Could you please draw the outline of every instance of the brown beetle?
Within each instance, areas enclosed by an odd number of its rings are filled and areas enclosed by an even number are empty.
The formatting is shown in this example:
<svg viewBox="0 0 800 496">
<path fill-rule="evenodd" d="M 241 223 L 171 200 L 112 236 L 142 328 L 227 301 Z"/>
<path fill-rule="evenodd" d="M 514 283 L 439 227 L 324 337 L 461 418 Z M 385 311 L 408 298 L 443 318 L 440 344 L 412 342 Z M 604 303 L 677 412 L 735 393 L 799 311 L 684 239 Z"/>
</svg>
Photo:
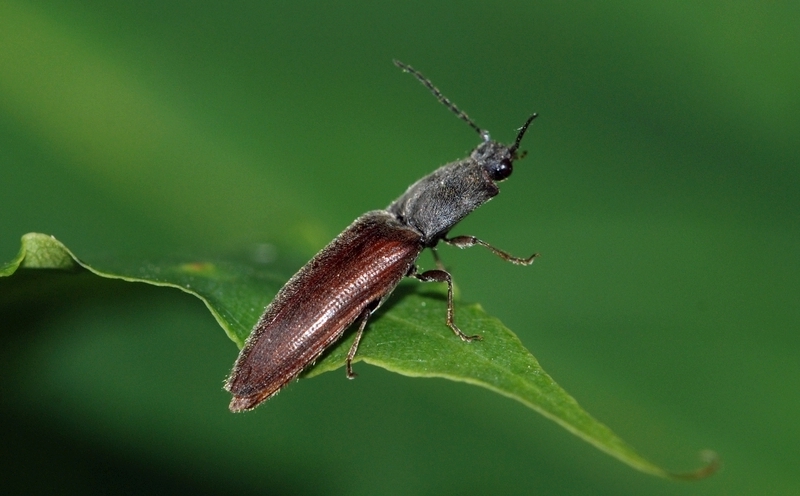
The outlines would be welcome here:
<svg viewBox="0 0 800 496">
<path fill-rule="evenodd" d="M 434 250 L 438 268 L 420 273 L 414 263 L 424 248 L 434 249 L 439 241 L 462 248 L 478 245 L 485 247 L 505 260 L 517 264 L 530 265 L 538 254 L 525 258 L 516 258 L 472 236 L 446 237 L 450 229 L 471 212 L 499 193 L 496 183 L 510 176 L 521 140 L 536 114 L 529 116 L 511 146 L 494 141 L 415 69 L 395 60 L 395 65 L 412 74 L 434 93 L 438 100 L 464 120 L 481 135 L 483 141 L 467 158 L 445 165 L 415 183 L 386 209 L 368 212 L 357 219 L 290 279 L 266 309 L 241 350 L 225 388 L 233 394 L 229 410 L 236 412 L 251 409 L 275 394 L 340 338 L 352 323 L 359 319 L 359 328 L 347 357 L 346 375 L 354 378 L 351 365 L 369 317 L 391 293 L 403 277 L 410 276 L 424 282 L 445 282 L 449 285 L 446 323 L 464 342 L 480 338 L 465 334 L 455 325 L 453 317 L 453 288 L 450 274 L 442 267 Z"/>
</svg>

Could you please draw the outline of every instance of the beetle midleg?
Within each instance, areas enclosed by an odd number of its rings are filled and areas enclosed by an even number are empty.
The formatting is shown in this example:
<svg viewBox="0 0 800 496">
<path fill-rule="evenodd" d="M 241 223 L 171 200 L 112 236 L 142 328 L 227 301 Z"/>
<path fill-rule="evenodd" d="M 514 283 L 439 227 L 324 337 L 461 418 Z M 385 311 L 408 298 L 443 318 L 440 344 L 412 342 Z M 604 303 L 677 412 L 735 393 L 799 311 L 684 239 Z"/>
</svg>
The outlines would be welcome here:
<svg viewBox="0 0 800 496">
<path fill-rule="evenodd" d="M 482 336 L 476 335 L 468 335 L 464 333 L 455 325 L 454 320 L 453 288 L 452 277 L 447 271 L 440 269 L 429 270 L 422 273 L 418 273 L 415 266 L 413 270 L 408 275 L 414 277 L 423 282 L 446 282 L 448 286 L 448 299 L 446 323 L 454 333 L 464 341 L 480 340 Z"/>
<path fill-rule="evenodd" d="M 457 236 L 452 238 L 443 238 L 442 241 L 453 246 L 463 249 L 477 245 L 484 247 L 490 250 L 496 255 L 506 261 L 519 265 L 530 265 L 539 255 L 539 253 L 535 253 L 531 256 L 527 258 L 521 258 L 515 257 L 504 251 L 496 248 L 481 240 L 473 236 Z"/>
<path fill-rule="evenodd" d="M 357 375 L 352 370 L 352 361 L 355 356 L 367 323 L 371 314 L 377 307 L 380 300 L 375 301 L 366 306 L 358 318 L 360 321 L 359 327 L 353 343 L 347 355 L 346 362 L 346 375 L 348 379 L 354 379 Z"/>
<path fill-rule="evenodd" d="M 442 263 L 440 258 L 436 249 L 436 247 L 435 247 L 430 248 L 430 249 L 436 265 L 437 269 L 445 271 L 446 270 L 443 263 Z"/>
</svg>

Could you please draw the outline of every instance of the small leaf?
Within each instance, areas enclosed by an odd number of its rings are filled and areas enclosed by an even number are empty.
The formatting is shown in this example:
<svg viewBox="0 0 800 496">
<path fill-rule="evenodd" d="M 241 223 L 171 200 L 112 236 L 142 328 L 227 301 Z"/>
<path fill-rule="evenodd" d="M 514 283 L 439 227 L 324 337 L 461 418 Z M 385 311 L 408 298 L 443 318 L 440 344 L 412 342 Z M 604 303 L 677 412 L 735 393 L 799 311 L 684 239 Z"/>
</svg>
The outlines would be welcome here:
<svg viewBox="0 0 800 496">
<path fill-rule="evenodd" d="M 477 304 L 458 304 L 457 319 L 462 328 L 482 334 L 483 340 L 466 343 L 456 338 L 444 323 L 446 300 L 442 293 L 421 289 L 416 285 L 401 284 L 396 293 L 371 320 L 355 359 L 410 377 L 438 377 L 481 386 L 518 401 L 556 422 L 575 435 L 642 472 L 674 479 L 698 479 L 713 474 L 718 467 L 716 454 L 705 452 L 705 466 L 691 473 L 677 474 L 669 472 L 643 458 L 607 427 L 592 417 L 544 371 L 515 335 L 497 319 L 489 315 Z M 99 276 L 177 288 L 196 296 L 203 301 L 231 339 L 240 347 L 266 305 L 287 279 L 286 262 L 258 263 L 258 258 L 217 260 L 206 259 L 178 262 L 110 262 L 100 269 L 80 261 L 62 244 L 49 235 L 30 233 L 23 236 L 20 252 L 12 261 L 0 267 L 0 276 L 10 276 L 19 270 L 42 269 L 61 269 L 75 271 L 89 271 Z M 303 377 L 311 377 L 342 367 L 354 337 L 352 333 L 327 352 Z"/>
</svg>

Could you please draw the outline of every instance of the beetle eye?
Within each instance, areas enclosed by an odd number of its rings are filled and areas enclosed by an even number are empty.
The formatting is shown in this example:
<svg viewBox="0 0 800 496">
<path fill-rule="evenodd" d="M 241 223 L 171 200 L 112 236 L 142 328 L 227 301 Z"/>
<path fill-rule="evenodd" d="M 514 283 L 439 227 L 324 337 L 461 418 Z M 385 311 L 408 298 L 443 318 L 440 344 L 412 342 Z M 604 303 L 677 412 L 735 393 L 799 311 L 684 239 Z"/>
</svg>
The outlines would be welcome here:
<svg viewBox="0 0 800 496">
<path fill-rule="evenodd" d="M 499 181 L 503 180 L 507 178 L 511 175 L 513 168 L 510 160 L 504 159 L 499 162 L 491 167 L 489 174 L 493 181 Z"/>
</svg>

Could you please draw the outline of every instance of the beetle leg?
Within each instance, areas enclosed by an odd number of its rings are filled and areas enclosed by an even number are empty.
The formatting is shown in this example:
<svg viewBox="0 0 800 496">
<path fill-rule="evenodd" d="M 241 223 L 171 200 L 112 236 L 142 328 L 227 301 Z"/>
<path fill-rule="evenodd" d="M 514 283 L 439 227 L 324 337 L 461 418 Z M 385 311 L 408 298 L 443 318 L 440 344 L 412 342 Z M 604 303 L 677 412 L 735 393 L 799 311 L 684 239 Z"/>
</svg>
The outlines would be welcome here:
<svg viewBox="0 0 800 496">
<path fill-rule="evenodd" d="M 378 307 L 374 303 L 365 307 L 358 319 L 360 320 L 359 328 L 356 335 L 353 343 L 347 355 L 346 362 L 346 375 L 348 379 L 354 379 L 357 375 L 352 370 L 352 361 L 355 356 L 370 315 Z"/>
<path fill-rule="evenodd" d="M 434 259 L 437 269 L 444 271 L 446 270 L 444 264 L 442 263 L 437 251 L 435 247 L 430 248 L 430 249 Z"/>
<path fill-rule="evenodd" d="M 484 247 L 490 250 L 496 255 L 506 261 L 519 265 L 528 265 L 532 264 L 535 258 L 539 256 L 539 253 L 535 253 L 531 256 L 527 258 L 521 258 L 515 257 L 504 251 L 496 248 L 481 240 L 473 236 L 457 236 L 452 238 L 443 238 L 442 241 L 453 246 L 463 249 L 477 245 Z"/>
<path fill-rule="evenodd" d="M 417 273 L 415 268 L 414 272 L 408 274 L 423 282 L 446 282 L 448 286 L 448 299 L 446 323 L 454 333 L 464 341 L 480 340 L 482 336 L 476 335 L 468 335 L 464 333 L 455 325 L 454 320 L 453 289 L 452 277 L 447 271 L 439 269 L 429 270 L 422 273 Z"/>
</svg>

